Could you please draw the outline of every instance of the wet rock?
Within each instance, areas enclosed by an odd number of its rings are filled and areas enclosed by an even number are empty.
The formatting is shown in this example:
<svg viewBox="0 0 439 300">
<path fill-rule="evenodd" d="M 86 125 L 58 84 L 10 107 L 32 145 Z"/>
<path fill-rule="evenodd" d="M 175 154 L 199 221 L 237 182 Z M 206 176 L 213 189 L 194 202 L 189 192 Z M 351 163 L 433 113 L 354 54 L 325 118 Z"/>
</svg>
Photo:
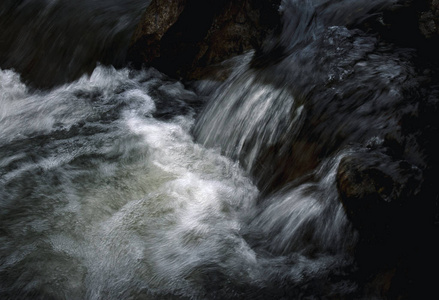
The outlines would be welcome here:
<svg viewBox="0 0 439 300">
<path fill-rule="evenodd" d="M 419 14 L 419 28 L 422 34 L 427 38 L 437 37 L 439 34 L 439 0 L 433 0 L 428 2 L 430 3 L 427 8 Z"/>
<path fill-rule="evenodd" d="M 260 48 L 265 38 L 279 26 L 280 18 L 278 12 L 279 0 L 258 1 L 254 0 L 241 0 L 237 1 L 225 0 L 216 1 L 210 0 L 169 0 L 163 1 L 153 0 L 145 12 L 133 38 L 127 59 L 136 66 L 151 65 L 173 77 L 198 78 L 206 77 L 212 73 L 210 67 L 247 50 Z"/>
<path fill-rule="evenodd" d="M 383 152 L 374 150 L 367 151 L 349 155 L 341 160 L 337 175 L 337 186 L 341 200 L 348 217 L 364 238 L 373 242 L 380 242 L 392 236 L 401 231 L 401 226 L 404 222 L 417 195 L 420 191 L 422 180 L 422 171 L 404 160 L 395 160 Z"/>
<path fill-rule="evenodd" d="M 152 61 L 160 56 L 160 41 L 168 30 L 177 22 L 180 15 L 187 4 L 187 0 L 182 0 L 178 1 L 172 0 L 165 0 L 163 1 L 153 0 L 143 15 L 140 24 L 138 25 L 133 37 L 134 42 L 131 49 L 131 55 L 138 55 L 135 59 L 148 61 Z"/>
<path fill-rule="evenodd" d="M 383 40 L 393 43 L 400 46 L 413 48 L 418 50 L 424 59 L 437 61 L 437 53 L 439 50 L 439 0 L 420 0 L 416 1 L 396 1 L 384 10 L 371 15 L 372 17 L 366 20 L 361 24 L 355 24 L 366 32 L 375 34 Z"/>
<path fill-rule="evenodd" d="M 355 250 L 355 258 L 359 271 L 357 275 L 360 281 L 368 282 L 363 289 L 373 289 L 387 299 L 412 299 L 430 297 L 434 280 L 430 274 L 434 271 L 433 262 L 437 261 L 437 243 L 433 242 L 431 236 L 437 236 L 437 230 L 431 224 L 431 215 L 434 210 L 431 206 L 432 198 L 432 193 L 429 189 L 431 178 L 424 169 L 421 170 L 404 160 L 399 160 L 388 153 L 394 154 L 400 151 L 393 145 L 385 151 L 373 149 L 365 150 L 345 157 L 340 163 L 337 175 L 337 186 L 342 203 L 348 217 L 359 233 L 359 241 Z"/>
</svg>

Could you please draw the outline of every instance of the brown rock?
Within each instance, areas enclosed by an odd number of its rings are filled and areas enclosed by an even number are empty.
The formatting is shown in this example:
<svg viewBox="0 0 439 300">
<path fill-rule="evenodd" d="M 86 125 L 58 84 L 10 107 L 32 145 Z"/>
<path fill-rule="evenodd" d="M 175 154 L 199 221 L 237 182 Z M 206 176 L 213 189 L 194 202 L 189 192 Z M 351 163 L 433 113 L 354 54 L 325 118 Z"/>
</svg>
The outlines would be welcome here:
<svg viewBox="0 0 439 300">
<path fill-rule="evenodd" d="M 143 48 L 141 49 L 134 48 L 145 61 L 150 61 L 160 56 L 160 41 L 163 36 L 178 19 L 184 8 L 187 3 L 187 0 L 181 0 L 177 1 L 173 0 L 153 0 L 145 11 L 137 28 L 133 36 L 133 47 L 138 46 Z"/>
<path fill-rule="evenodd" d="M 427 10 L 420 13 L 419 22 L 419 28 L 422 34 L 427 38 L 437 37 L 439 34 L 438 26 L 439 24 L 439 0 L 430 0 L 428 4 Z"/>
<path fill-rule="evenodd" d="M 410 214 L 410 209 L 421 186 L 422 174 L 419 169 L 405 161 L 393 160 L 390 156 L 378 151 L 372 150 L 349 155 L 341 160 L 337 174 L 337 186 L 341 200 L 348 217 L 364 238 L 378 241 L 387 238 L 400 230 L 402 224 L 406 222 L 405 217 Z"/>
<path fill-rule="evenodd" d="M 279 24 L 280 20 L 278 9 L 279 0 L 258 1 L 254 0 L 240 0 L 236 1 L 226 0 L 171 0 L 161 1 L 153 0 L 145 12 L 142 19 L 133 37 L 132 44 L 128 54 L 128 60 L 138 66 L 144 64 L 153 66 L 173 77 L 183 77 L 191 79 L 205 77 L 210 67 L 245 51 L 261 47 L 265 38 L 275 30 Z"/>
</svg>

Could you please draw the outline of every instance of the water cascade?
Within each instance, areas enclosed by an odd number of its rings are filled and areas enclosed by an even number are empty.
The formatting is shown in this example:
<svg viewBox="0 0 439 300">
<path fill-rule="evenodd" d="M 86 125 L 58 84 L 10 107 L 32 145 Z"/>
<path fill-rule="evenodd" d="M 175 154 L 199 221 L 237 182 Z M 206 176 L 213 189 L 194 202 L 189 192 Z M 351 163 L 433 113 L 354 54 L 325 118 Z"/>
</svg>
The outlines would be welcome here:
<svg viewBox="0 0 439 300">
<path fill-rule="evenodd" d="M 326 1 L 282 0 L 279 8 L 283 26 L 278 36 L 271 36 L 260 50 L 247 52 L 231 60 L 231 74 L 222 82 L 207 80 L 184 82 L 169 77 L 154 68 L 131 69 L 124 60 L 132 33 L 141 13 L 150 1 L 133 0 L 91 1 L 2 1 L 0 14 L 0 299 L 385 299 L 389 295 L 405 295 L 398 284 L 403 281 L 393 267 L 371 267 L 373 278 L 364 269 L 364 249 L 368 249 L 356 226 L 355 214 L 346 213 L 350 197 L 358 191 L 344 187 L 359 157 L 368 163 L 373 172 L 362 195 L 378 195 L 391 204 L 401 198 L 408 203 L 420 193 L 429 161 L 416 140 L 416 132 L 407 127 L 407 119 L 428 109 L 419 104 L 421 98 L 437 104 L 435 90 L 415 63 L 416 50 L 381 41 L 379 36 L 357 27 L 395 3 L 385 0 Z M 395 183 L 370 192 L 366 189 L 380 176 Z M 402 139 L 404 147 L 391 146 Z"/>
</svg>

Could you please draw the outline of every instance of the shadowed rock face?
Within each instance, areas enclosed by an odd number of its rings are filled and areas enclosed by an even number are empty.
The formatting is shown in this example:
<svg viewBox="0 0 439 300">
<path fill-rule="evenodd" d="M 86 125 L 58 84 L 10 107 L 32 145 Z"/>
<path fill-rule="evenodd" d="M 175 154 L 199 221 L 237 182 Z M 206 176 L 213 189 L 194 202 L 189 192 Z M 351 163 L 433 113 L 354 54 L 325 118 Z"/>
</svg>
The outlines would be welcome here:
<svg viewBox="0 0 439 300">
<path fill-rule="evenodd" d="M 173 0 L 166 0 L 164 1 L 153 1 L 149 6 L 143 15 L 140 24 L 138 25 L 133 37 L 134 43 L 132 51 L 139 51 L 138 55 L 140 55 L 139 59 L 153 60 L 154 59 L 160 57 L 160 42 L 164 35 L 170 28 L 173 25 L 177 22 L 187 3 L 186 0 L 177 1 Z"/>
<path fill-rule="evenodd" d="M 364 149 L 357 153 L 346 156 L 341 160 L 337 174 L 337 188 L 347 216 L 359 233 L 360 240 L 355 250 L 357 263 L 360 269 L 359 276 L 366 278 L 374 278 L 371 285 L 381 282 L 381 292 L 390 298 L 412 299 L 420 295 L 431 293 L 427 287 L 434 282 L 425 271 L 436 257 L 437 247 L 429 238 L 438 234 L 432 225 L 434 207 L 430 206 L 432 202 L 432 192 L 429 187 L 431 178 L 425 171 L 393 155 L 391 147 L 386 149 Z"/>
<path fill-rule="evenodd" d="M 439 35 L 439 0 L 429 0 L 428 4 L 420 14 L 419 21 L 419 28 L 421 32 L 425 37 L 429 38 L 433 38 Z"/>
<path fill-rule="evenodd" d="M 214 65 L 250 49 L 256 49 L 260 47 L 267 36 L 273 33 L 278 26 L 280 21 L 278 10 L 279 0 L 262 1 L 250 0 L 241 0 L 237 1 L 223 0 L 218 1 L 208 0 L 169 0 L 165 1 L 152 1 L 144 14 L 141 22 L 136 30 L 128 56 L 128 60 L 138 67 L 145 63 L 151 65 L 172 76 L 190 79 L 206 76 L 210 70 L 206 67 Z"/>
<path fill-rule="evenodd" d="M 398 231 L 405 220 L 404 216 L 410 215 L 409 210 L 420 190 L 422 179 L 422 173 L 420 169 L 403 160 L 394 160 L 388 155 L 380 151 L 369 150 L 363 153 L 357 153 L 343 158 L 340 164 L 337 175 L 337 187 L 347 214 L 353 224 L 370 239 L 379 240 L 388 237 L 392 232 L 391 226 L 399 222 Z"/>
</svg>

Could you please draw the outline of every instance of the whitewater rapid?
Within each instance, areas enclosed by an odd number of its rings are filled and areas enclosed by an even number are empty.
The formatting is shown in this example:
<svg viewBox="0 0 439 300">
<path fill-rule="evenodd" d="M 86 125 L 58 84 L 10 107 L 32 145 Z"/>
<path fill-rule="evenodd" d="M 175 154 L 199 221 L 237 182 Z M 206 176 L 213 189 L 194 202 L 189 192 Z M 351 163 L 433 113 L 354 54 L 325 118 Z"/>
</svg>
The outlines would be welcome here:
<svg viewBox="0 0 439 300">
<path fill-rule="evenodd" d="M 0 234 L 0 299 L 263 299 L 380 299 L 391 287 L 397 295 L 406 269 L 395 270 L 404 257 L 405 238 L 385 250 L 394 240 L 369 245 L 352 226 L 341 203 L 337 184 L 340 162 L 347 157 L 351 159 L 341 174 L 359 173 L 359 178 L 347 182 L 354 207 L 357 193 L 375 197 L 374 201 L 409 182 L 398 179 L 418 175 L 428 162 L 418 141 L 434 136 L 420 134 L 431 120 L 419 121 L 417 117 L 436 107 L 437 87 L 429 87 L 429 71 L 416 64 L 416 50 L 392 44 L 360 26 L 366 19 L 373 23 L 395 1 L 385 0 L 364 1 L 282 0 L 279 9 L 283 27 L 258 50 L 245 53 L 228 61 L 230 76 L 222 81 L 208 79 L 189 82 L 172 79 L 152 68 L 133 70 L 124 59 L 132 33 L 142 10 L 151 2 L 142 0 L 84 1 L 5 1 L 0 7 L 0 25 L 6 29 L 0 32 Z M 381 211 L 379 205 L 363 218 L 373 223 Z M 373 172 L 389 180 L 389 192 L 380 186 Z M 418 200 L 402 196 L 390 204 L 396 206 Z M 369 257 L 369 249 L 383 257 Z M 417 194 L 417 185 L 406 189 Z M 365 182 L 366 190 L 357 187 Z M 417 126 L 408 125 L 414 119 Z"/>
<path fill-rule="evenodd" d="M 325 205 L 308 185 L 273 196 L 261 211 L 257 204 L 259 192 L 248 173 L 235 161 L 222 155 L 219 149 L 205 147 L 195 142 L 191 133 L 194 123 L 194 111 L 189 104 L 199 101 L 195 93 L 154 70 L 132 71 L 98 66 L 91 75 L 49 91 L 33 91 L 21 82 L 18 74 L 8 70 L 0 71 L 1 107 L 0 188 L 1 224 L 0 250 L 2 259 L 0 274 L 2 278 L 1 293 L 8 297 L 70 299 L 156 299 L 164 296 L 205 298 L 244 295 L 251 297 L 249 290 L 270 289 L 274 282 L 288 281 L 297 284 L 333 270 L 333 266 L 347 264 L 346 260 L 340 259 L 341 240 L 340 229 L 348 224 L 335 194 Z M 186 114 L 163 114 L 158 107 L 167 96 L 180 109 L 185 106 Z M 308 257 L 310 242 L 303 235 L 311 228 L 315 229 L 313 253 L 321 253 L 313 258 Z M 324 175 L 322 180 L 313 184 L 321 189 L 332 189 L 334 179 Z M 328 215 L 328 211 L 340 211 L 334 216 Z M 340 289 L 355 289 L 353 284 Z"/>
</svg>

